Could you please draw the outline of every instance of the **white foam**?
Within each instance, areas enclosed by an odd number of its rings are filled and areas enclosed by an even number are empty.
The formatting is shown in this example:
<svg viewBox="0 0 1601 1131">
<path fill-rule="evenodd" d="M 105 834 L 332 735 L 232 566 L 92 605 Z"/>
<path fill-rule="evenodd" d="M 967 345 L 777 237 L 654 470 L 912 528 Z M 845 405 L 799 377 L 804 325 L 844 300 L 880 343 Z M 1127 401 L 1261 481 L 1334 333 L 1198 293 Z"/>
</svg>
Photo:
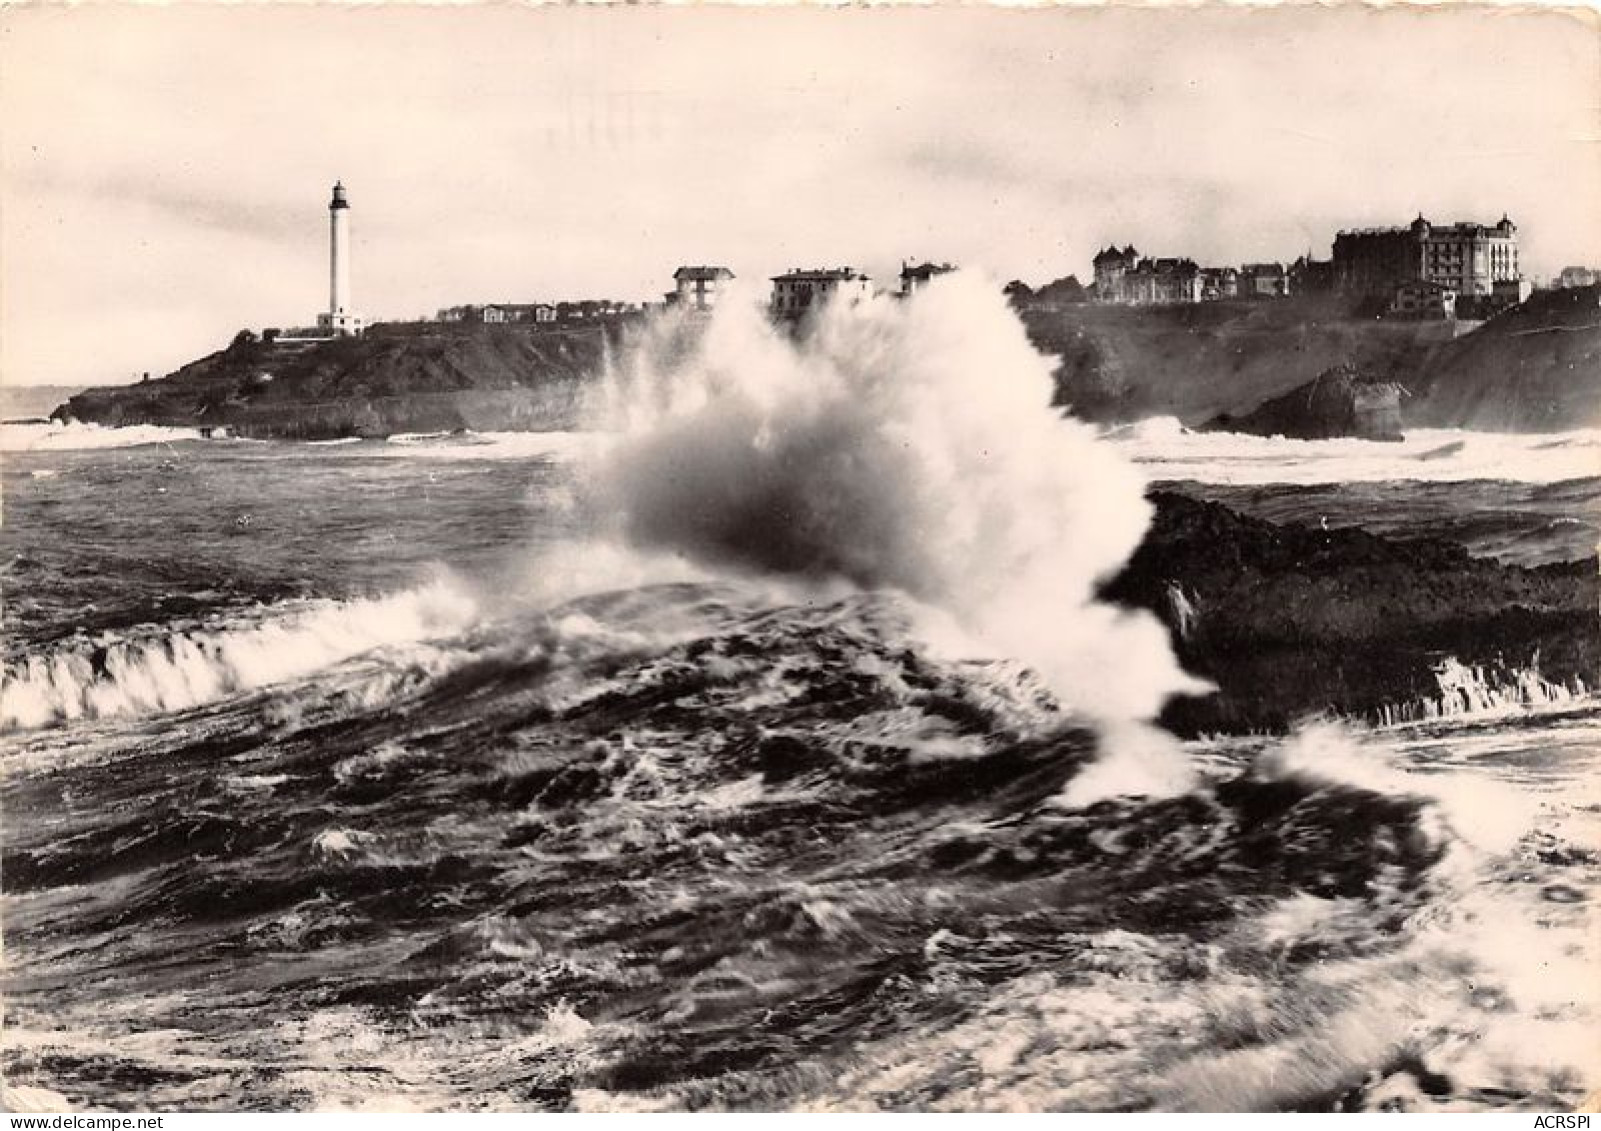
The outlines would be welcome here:
<svg viewBox="0 0 1601 1131">
<path fill-rule="evenodd" d="M 1377 720 L 1384 725 L 1399 725 L 1450 718 L 1479 719 L 1516 714 L 1535 709 L 1566 706 L 1582 699 L 1590 692 L 1581 677 L 1573 676 L 1571 685 L 1549 680 L 1534 668 L 1517 668 L 1499 671 L 1463 664 L 1454 657 L 1446 657 L 1433 668 L 1439 691 L 1438 695 L 1386 706 L 1377 712 Z"/>
<path fill-rule="evenodd" d="M 106 449 L 178 442 L 201 439 L 201 433 L 195 429 L 140 425 L 124 427 L 103 427 L 95 424 L 51 422 L 47 423 L 0 424 L 0 452 L 15 453 L 25 452 Z"/>
<path fill-rule="evenodd" d="M 1453 838 L 1486 852 L 1505 852 L 1530 826 L 1535 806 L 1526 796 L 1503 784 L 1478 778 L 1439 776 L 1412 772 L 1395 747 L 1368 738 L 1333 721 L 1308 724 L 1264 751 L 1256 761 L 1255 772 L 1268 778 L 1297 778 L 1351 786 L 1391 796 L 1417 796 L 1433 801 L 1450 830 L 1429 830 L 1442 839 Z"/>
<path fill-rule="evenodd" d="M 365 446 L 359 451 L 360 455 L 393 458 L 447 460 L 489 460 L 570 459 L 582 454 L 601 439 L 582 432 L 552 431 L 548 432 L 514 432 L 398 434 L 388 437 L 388 443 Z"/>
<path fill-rule="evenodd" d="M 466 629 L 477 613 L 476 601 L 443 580 L 425 587 L 379 598 L 346 602 L 321 601 L 296 606 L 258 623 L 161 634 L 150 638 L 110 637 L 91 643 L 78 642 L 8 664 L 0 682 L 0 730 L 30 729 L 76 719 L 136 716 L 191 708 L 235 693 L 300 677 L 383 646 L 415 642 Z"/>
<path fill-rule="evenodd" d="M 1222 485 L 1315 484 L 1399 481 L 1455 482 L 1473 480 L 1502 480 L 1541 484 L 1601 476 L 1601 428 L 1550 434 L 1489 433 L 1450 429 L 1410 429 L 1402 442 L 1388 443 L 1345 438 L 1313 441 L 1220 432 L 1190 431 L 1173 418 L 1161 417 L 1106 430 L 1103 435 L 1140 466 L 1152 480 L 1191 480 Z"/>
<path fill-rule="evenodd" d="M 48 1089 L 30 1085 L 7 1085 L 0 1087 L 0 1108 L 12 1113 L 39 1113 L 68 1112 L 73 1110 L 73 1104 L 61 1093 Z"/>
<path fill-rule="evenodd" d="M 587 416 L 595 430 L 615 434 L 582 465 L 580 496 L 594 519 L 637 548 L 678 553 L 706 567 L 805 579 L 842 578 L 865 588 L 898 589 L 950 613 L 984 655 L 1019 658 L 1039 670 L 1064 702 L 1084 715 L 1109 721 L 1151 718 L 1171 694 L 1206 687 L 1182 672 L 1156 619 L 1096 603 L 1097 582 L 1115 572 L 1139 544 L 1151 516 L 1143 476 L 1090 428 L 1050 410 L 1053 365 L 1030 345 L 1020 323 L 987 281 L 958 273 L 942 277 L 907 300 L 881 299 L 826 308 L 812 328 L 794 336 L 776 328 L 750 301 L 725 300 L 699 336 L 664 318 L 603 382 Z"/>
</svg>

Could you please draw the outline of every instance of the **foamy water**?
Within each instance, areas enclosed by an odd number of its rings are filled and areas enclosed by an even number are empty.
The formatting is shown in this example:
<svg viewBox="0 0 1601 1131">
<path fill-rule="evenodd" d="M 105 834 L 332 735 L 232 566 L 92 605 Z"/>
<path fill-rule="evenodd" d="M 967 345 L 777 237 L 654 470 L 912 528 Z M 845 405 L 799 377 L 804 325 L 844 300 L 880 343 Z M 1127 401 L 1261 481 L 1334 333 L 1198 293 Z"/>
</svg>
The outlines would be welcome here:
<svg viewBox="0 0 1601 1131">
<path fill-rule="evenodd" d="M 90 641 L 72 641 L 7 664 L 0 674 L 0 732 L 89 719 L 140 716 L 182 710 L 312 673 L 377 648 L 420 641 L 461 631 L 473 623 L 477 608 L 470 596 L 444 582 L 425 589 L 357 602 L 320 602 L 269 610 L 253 622 L 230 621 L 178 630 L 151 627 L 142 632 L 109 633 Z"/>
<path fill-rule="evenodd" d="M 10 1015 L 4 1065 L 23 1102 L 52 1106 L 319 1109 L 1277 1110 L 1286 1108 L 1549 1109 L 1576 1104 L 1595 1079 L 1594 900 L 1601 892 L 1594 786 L 1597 717 L 1593 708 L 1519 723 L 1458 720 L 1380 734 L 1325 725 L 1286 739 L 1218 739 L 1193 752 L 1197 780 L 1173 798 L 1080 803 L 1089 745 L 1019 666 L 939 660 L 918 638 L 916 611 L 881 595 L 782 605 L 761 587 L 715 583 L 626 590 L 482 628 L 443 665 L 412 675 L 412 656 L 382 652 L 261 696 L 214 700 L 173 725 L 65 728 L 33 734 L 8 758 L 4 801 L 31 821 L 6 828 Z"/>
<path fill-rule="evenodd" d="M 1408 429 L 1403 442 L 1387 443 L 1351 439 L 1299 440 L 1221 432 L 1190 431 L 1171 418 L 1156 418 L 1105 430 L 1104 437 L 1155 480 L 1188 480 L 1227 485 L 1362 483 L 1397 481 L 1453 482 L 1483 479 L 1545 484 L 1601 476 L 1601 429 L 1545 434 L 1488 433 L 1449 429 Z"/>
<path fill-rule="evenodd" d="M 604 436 L 575 432 L 465 432 L 450 434 L 399 434 L 388 437 L 386 442 L 363 447 L 362 454 L 390 458 L 444 460 L 523 460 L 543 458 L 573 459 L 582 455 L 598 443 L 604 442 Z"/>
<path fill-rule="evenodd" d="M 1438 702 L 1385 729 L 1325 722 L 1294 733 L 1179 744 L 1143 720 L 1186 681 L 1152 619 L 1122 616 L 1093 595 L 1143 535 L 1150 466 L 1125 462 L 1133 440 L 1107 442 L 1048 410 L 1049 372 L 992 293 L 956 278 L 904 302 L 837 311 L 793 341 L 732 307 L 689 353 L 667 339 L 620 363 L 593 408 L 603 443 L 553 436 L 417 436 L 331 445 L 179 444 L 99 455 L 32 448 L 6 463 L 8 643 L 0 804 L 6 907 L 6 1104 L 20 1108 L 371 1110 L 1549 1110 L 1577 1105 L 1599 1081 L 1596 906 L 1601 893 L 1596 701 L 1526 673 L 1438 663 Z M 1322 466 L 1366 475 L 1349 452 Z"/>
<path fill-rule="evenodd" d="M 711 565 L 806 577 L 839 577 L 863 586 L 897 588 L 948 613 L 975 641 L 1035 666 L 1071 706 L 1113 724 L 1151 719 L 1170 695 L 1206 686 L 1180 670 L 1160 624 L 1147 614 L 1112 608 L 1095 600 L 1095 586 L 1120 568 L 1142 539 L 1151 514 L 1141 477 L 1087 426 L 1049 413 L 1053 364 L 1029 344 L 1021 326 L 987 280 L 956 272 L 902 302 L 887 298 L 830 309 L 793 339 L 750 304 L 725 302 L 687 352 L 670 322 L 622 363 L 591 405 L 590 423 L 617 436 L 581 470 L 580 487 L 589 512 L 631 545 L 674 551 Z M 1053 631 L 1039 632 L 1041 610 L 1050 610 Z"/>
<path fill-rule="evenodd" d="M 49 423 L 16 423 L 0 424 L 0 452 L 71 451 L 108 449 L 187 441 L 201 439 L 198 429 L 176 428 L 141 425 L 115 428 L 77 422 L 69 423 L 54 421 Z"/>
</svg>

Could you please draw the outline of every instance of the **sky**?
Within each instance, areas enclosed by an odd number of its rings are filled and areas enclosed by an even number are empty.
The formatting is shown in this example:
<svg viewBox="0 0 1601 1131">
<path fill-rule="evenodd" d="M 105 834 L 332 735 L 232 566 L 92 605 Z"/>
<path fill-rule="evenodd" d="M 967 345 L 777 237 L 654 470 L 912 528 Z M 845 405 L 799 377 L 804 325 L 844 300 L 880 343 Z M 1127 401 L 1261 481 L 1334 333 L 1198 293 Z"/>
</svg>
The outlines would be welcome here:
<svg viewBox="0 0 1601 1131">
<path fill-rule="evenodd" d="M 905 257 L 947 260 L 1036 284 L 1073 273 L 1087 280 L 1094 251 L 1111 242 L 1216 265 L 1327 254 L 1337 229 L 1432 219 L 1518 222 L 1526 273 L 1548 276 L 1568 264 L 1601 264 L 1601 21 L 1564 12 L 1478 8 L 825 8 L 106 4 L 0 7 L 0 382 L 115 385 L 219 349 L 242 327 L 310 325 L 327 303 L 327 201 L 336 177 L 351 195 L 354 305 L 370 319 L 421 317 L 451 303 L 579 298 L 659 299 L 679 263 L 718 263 L 756 280 L 793 266 L 858 265 L 888 283 Z"/>
</svg>

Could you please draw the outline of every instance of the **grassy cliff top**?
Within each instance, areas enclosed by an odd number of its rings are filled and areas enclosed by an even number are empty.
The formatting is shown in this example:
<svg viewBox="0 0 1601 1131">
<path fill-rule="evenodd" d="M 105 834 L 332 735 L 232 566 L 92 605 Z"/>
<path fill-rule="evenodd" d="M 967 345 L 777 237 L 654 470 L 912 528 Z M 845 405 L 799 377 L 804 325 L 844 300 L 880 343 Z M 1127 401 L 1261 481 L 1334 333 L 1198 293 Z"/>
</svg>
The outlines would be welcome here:
<svg viewBox="0 0 1601 1131">
<path fill-rule="evenodd" d="M 1525 303 L 1489 321 L 1473 333 L 1442 347 L 1414 380 L 1408 414 L 1411 423 L 1493 430 L 1563 430 L 1601 425 L 1601 287 L 1590 287 L 1538 293 Z"/>
<path fill-rule="evenodd" d="M 408 401 L 436 400 L 453 394 L 540 393 L 571 386 L 600 372 L 623 330 L 619 324 L 555 330 L 527 327 L 377 324 L 364 337 L 301 341 L 256 342 L 242 334 L 227 348 L 190 363 L 164 377 L 129 386 L 86 390 L 57 408 L 55 415 L 110 425 L 142 423 L 192 427 L 228 423 L 242 417 L 281 416 L 322 406 L 357 403 L 403 409 Z"/>
<path fill-rule="evenodd" d="M 1407 423 L 1513 430 L 1557 430 L 1597 423 L 1601 396 L 1601 308 L 1594 289 L 1543 293 L 1458 338 L 1449 322 L 1384 319 L 1359 313 L 1348 300 L 1332 294 L 1138 308 L 1084 303 L 1030 306 L 1021 313 L 1035 346 L 1058 357 L 1057 400 L 1087 419 L 1114 422 L 1168 414 L 1194 426 L 1221 415 L 1240 417 L 1342 365 L 1407 387 Z"/>
<path fill-rule="evenodd" d="M 1058 359 L 1056 400 L 1088 420 L 1118 422 L 1165 414 L 1196 426 L 1221 415 L 1240 417 L 1342 365 L 1405 387 L 1404 424 L 1514 430 L 1556 430 L 1601 424 L 1601 288 L 1542 293 L 1454 341 L 1448 323 L 1360 317 L 1336 295 L 1138 308 L 1077 303 L 1029 305 L 1020 315 L 1035 346 Z M 604 369 L 610 352 L 622 348 L 632 323 L 627 319 L 579 328 L 379 323 L 361 338 L 269 343 L 241 339 L 162 378 L 130 386 L 86 390 L 57 408 L 56 415 L 105 424 L 233 425 L 261 435 L 362 434 L 450 427 L 565 427 L 555 401 Z M 508 409 L 541 398 L 546 407 L 499 421 Z"/>
</svg>

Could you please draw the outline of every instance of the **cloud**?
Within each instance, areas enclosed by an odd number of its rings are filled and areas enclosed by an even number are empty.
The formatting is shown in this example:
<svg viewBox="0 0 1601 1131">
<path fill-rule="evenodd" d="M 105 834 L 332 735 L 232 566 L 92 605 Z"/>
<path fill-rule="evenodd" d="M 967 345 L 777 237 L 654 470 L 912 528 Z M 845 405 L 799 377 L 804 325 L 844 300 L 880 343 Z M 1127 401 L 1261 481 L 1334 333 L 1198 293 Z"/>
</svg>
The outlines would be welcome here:
<svg viewBox="0 0 1601 1131">
<path fill-rule="evenodd" d="M 954 258 L 1036 281 L 1088 270 L 1089 255 L 1107 240 L 1224 263 L 1325 251 L 1337 227 L 1402 221 L 1420 209 L 1439 219 L 1515 216 L 1534 270 L 1601 259 L 1601 154 L 1594 122 L 1601 95 L 1595 30 L 1567 15 L 1455 10 L 848 9 L 131 5 L 9 8 L 0 13 L 0 323 L 0 370 L 7 380 L 94 380 L 202 353 L 242 324 L 308 320 L 323 302 L 326 191 L 336 176 L 352 187 L 357 301 L 369 315 L 412 316 L 453 301 L 573 296 L 655 297 L 678 261 L 716 259 L 755 279 L 800 262 L 841 261 L 892 272 L 903 254 Z M 81 332 L 86 309 L 131 328 L 111 338 Z M 1457 81 L 1461 59 L 1474 59 L 1474 81 Z"/>
</svg>

